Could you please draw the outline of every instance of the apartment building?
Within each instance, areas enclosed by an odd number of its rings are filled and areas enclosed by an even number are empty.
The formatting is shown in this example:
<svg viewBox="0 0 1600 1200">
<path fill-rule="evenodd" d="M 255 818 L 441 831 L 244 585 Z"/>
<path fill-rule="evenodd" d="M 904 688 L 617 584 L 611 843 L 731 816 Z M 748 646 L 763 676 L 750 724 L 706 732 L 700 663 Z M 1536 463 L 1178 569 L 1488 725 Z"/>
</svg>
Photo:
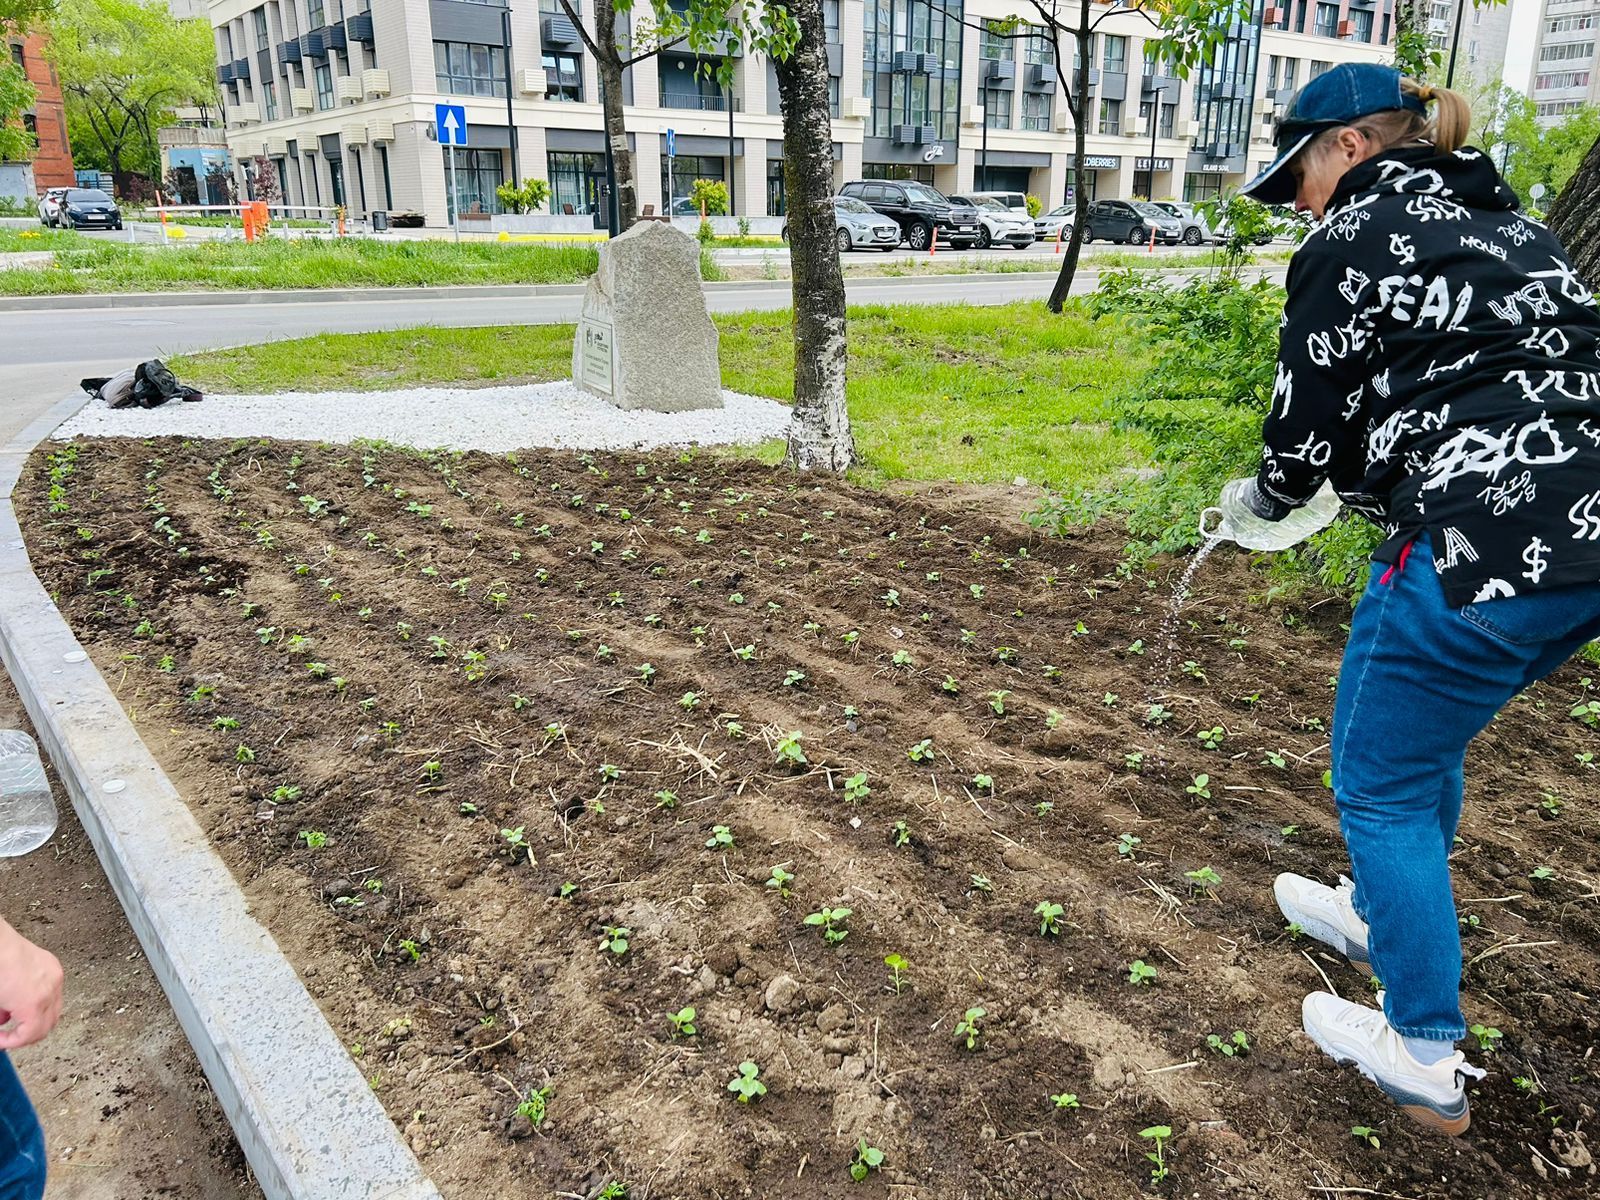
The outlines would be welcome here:
<svg viewBox="0 0 1600 1200">
<path fill-rule="evenodd" d="M 1555 124 L 1583 105 L 1600 102 L 1600 78 L 1596 74 L 1595 54 L 1597 35 L 1600 31 L 1600 0 L 1545 0 L 1540 13 L 1538 32 L 1528 90 L 1541 122 L 1546 125 Z"/>
<path fill-rule="evenodd" d="M 1037 30 L 1015 38 L 996 38 L 972 27 L 983 19 L 1032 12 L 1018 0 L 825 0 L 837 183 L 860 177 L 920 178 L 949 193 L 980 187 L 1027 191 L 1054 205 L 1068 194 L 1204 198 L 1241 181 L 1271 156 L 1271 119 L 1295 88 L 1335 63 L 1383 60 L 1392 37 L 1392 0 L 1285 0 L 1258 4 L 1251 21 L 1236 24 L 1213 60 L 1181 81 L 1146 52 L 1154 27 L 1135 8 L 1112 11 L 1098 29 L 1090 53 L 1088 169 L 1081 183 L 1068 176 L 1072 136 L 1065 91 L 1075 77 Z M 495 186 L 514 177 L 549 180 L 554 214 L 599 214 L 605 195 L 604 144 L 594 61 L 556 0 L 210 0 L 230 147 L 242 163 L 258 155 L 273 161 L 290 203 L 417 211 L 437 225 L 452 217 L 445 156 L 433 124 L 438 101 L 465 105 L 471 145 L 456 152 L 457 188 L 464 212 L 496 210 Z M 702 177 L 727 183 L 736 215 L 760 218 L 783 213 L 782 132 L 775 72 L 765 58 L 739 56 L 731 89 L 720 88 L 704 69 L 712 62 L 678 45 L 626 72 L 624 101 L 641 202 L 663 211 Z"/>
<path fill-rule="evenodd" d="M 1455 85 L 1460 88 L 1497 86 L 1503 74 L 1512 18 L 1512 0 L 1430 0 L 1425 6 L 1427 17 L 1427 35 L 1431 46 L 1448 60 L 1453 42 L 1456 49 Z"/>
<path fill-rule="evenodd" d="M 47 38 L 38 32 L 25 34 L 0 26 L 0 47 L 9 62 L 21 69 L 36 91 L 34 101 L 21 115 L 24 128 L 35 135 L 38 147 L 31 163 L 34 184 L 39 194 L 49 187 L 71 187 L 76 183 L 72 152 L 69 141 L 63 98 L 55 67 L 46 57 Z"/>
</svg>

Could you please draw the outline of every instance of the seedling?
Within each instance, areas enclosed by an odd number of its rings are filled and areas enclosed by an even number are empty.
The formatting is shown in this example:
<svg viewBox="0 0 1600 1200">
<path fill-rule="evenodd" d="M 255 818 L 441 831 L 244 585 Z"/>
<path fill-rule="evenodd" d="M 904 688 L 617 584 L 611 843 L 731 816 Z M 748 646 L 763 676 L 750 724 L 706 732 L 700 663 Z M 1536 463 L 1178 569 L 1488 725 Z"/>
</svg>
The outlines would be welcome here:
<svg viewBox="0 0 1600 1200">
<path fill-rule="evenodd" d="M 644 662 L 636 669 L 642 683 L 649 687 L 657 673 L 657 669 L 649 662 Z"/>
<path fill-rule="evenodd" d="M 235 754 L 236 762 L 240 764 L 253 764 L 256 760 L 256 753 L 251 747 L 242 743 L 237 746 Z"/>
<path fill-rule="evenodd" d="M 733 847 L 735 843 L 735 838 L 729 827 L 722 825 L 715 825 L 712 834 L 705 843 L 706 847 L 717 850 L 725 850 Z"/>
<path fill-rule="evenodd" d="M 1206 676 L 1202 668 L 1193 660 L 1185 660 L 1182 665 L 1182 670 L 1184 674 L 1201 682 L 1206 682 Z"/>
<path fill-rule="evenodd" d="M 885 1153 L 880 1149 L 870 1146 L 864 1137 L 859 1139 L 856 1155 L 849 1168 L 850 1177 L 857 1182 L 865 1181 L 871 1171 L 880 1169 L 885 1160 Z"/>
<path fill-rule="evenodd" d="M 297 834 L 297 838 L 305 843 L 307 849 L 316 850 L 324 847 L 327 843 L 327 836 L 323 831 L 309 830 L 302 830 Z"/>
<path fill-rule="evenodd" d="M 629 948 L 629 943 L 628 939 L 631 935 L 631 929 L 624 927 L 611 927 L 607 926 L 600 940 L 600 949 L 604 951 L 608 950 L 613 954 L 619 957 L 625 954 Z"/>
<path fill-rule="evenodd" d="M 1217 1054 L 1228 1057 L 1242 1056 L 1249 1053 L 1251 1047 L 1248 1036 L 1244 1030 L 1236 1030 L 1226 1039 L 1217 1034 L 1209 1034 L 1206 1039 L 1206 1046 Z"/>
<path fill-rule="evenodd" d="M 1047 729 L 1052 730 L 1058 729 L 1065 719 L 1063 714 L 1054 709 L 1050 709 L 1045 718 L 1045 724 Z"/>
<path fill-rule="evenodd" d="M 1286 758 L 1284 754 L 1281 750 L 1268 750 L 1265 755 L 1262 761 L 1263 765 L 1269 765 L 1279 769 L 1285 769 L 1287 764 Z"/>
<path fill-rule="evenodd" d="M 752 643 L 733 649 L 732 653 L 737 658 L 742 661 L 748 662 L 754 659 L 756 654 L 756 646 Z"/>
<path fill-rule="evenodd" d="M 1194 776 L 1191 784 L 1185 787 L 1185 792 L 1198 798 L 1211 799 L 1211 793 L 1209 786 L 1209 776 L 1204 773 Z"/>
<path fill-rule="evenodd" d="M 976 790 L 984 792 L 993 793 L 995 785 L 992 776 L 985 773 L 980 773 L 973 776 L 971 782 L 971 786 Z"/>
<path fill-rule="evenodd" d="M 956 1024 L 954 1032 L 958 1039 L 964 1039 L 968 1051 L 975 1050 L 983 1032 L 979 1023 L 988 1015 L 983 1007 L 971 1007 L 966 1010 L 961 1020 Z"/>
<path fill-rule="evenodd" d="M 1041 900 L 1034 911 L 1035 915 L 1040 917 L 1040 936 L 1059 936 L 1061 931 L 1060 920 L 1064 913 L 1064 908 L 1061 904 Z"/>
<path fill-rule="evenodd" d="M 891 840 L 893 845 L 898 848 L 908 845 L 912 839 L 906 820 L 897 820 L 893 827 Z"/>
<path fill-rule="evenodd" d="M 1494 1053 L 1499 1049 L 1503 1035 L 1497 1028 L 1489 1027 L 1479 1024 L 1474 1024 L 1469 1027 L 1469 1033 L 1477 1039 L 1480 1051 L 1487 1053 Z"/>
<path fill-rule="evenodd" d="M 1541 865 L 1533 869 L 1530 873 L 1530 878 L 1534 880 L 1543 881 L 1555 878 L 1555 873 L 1553 869 L 1548 866 Z"/>
<path fill-rule="evenodd" d="M 908 651 L 902 649 L 895 651 L 891 660 L 894 666 L 908 668 L 915 668 L 915 661 Z"/>
<path fill-rule="evenodd" d="M 796 687 L 805 681 L 807 677 L 804 671 L 793 669 L 787 671 L 781 685 L 790 688 Z"/>
<path fill-rule="evenodd" d="M 428 784 L 437 783 L 442 777 L 442 763 L 437 760 L 429 760 L 422 764 L 421 771 L 424 779 Z"/>
<path fill-rule="evenodd" d="M 1169 1126 L 1162 1125 L 1149 1127 L 1139 1132 L 1139 1136 L 1154 1143 L 1154 1151 L 1145 1153 L 1146 1159 L 1154 1164 L 1150 1173 L 1152 1182 L 1159 1183 L 1165 1180 L 1170 1172 L 1164 1161 L 1164 1143 L 1172 1137 L 1172 1131 Z"/>
<path fill-rule="evenodd" d="M 843 785 L 845 799 L 851 803 L 859 803 L 871 795 L 872 789 L 868 782 L 868 776 L 863 772 L 858 772 L 846 780 Z"/>
<path fill-rule="evenodd" d="M 1145 652 L 1145 647 L 1142 639 L 1137 639 L 1126 648 L 1125 653 L 1131 656 L 1142 656 Z"/>
<path fill-rule="evenodd" d="M 960 683 L 952 676 L 947 674 L 942 682 L 940 686 L 942 691 L 949 695 L 959 695 L 961 688 Z"/>
<path fill-rule="evenodd" d="M 782 899 L 789 899 L 792 893 L 788 885 L 796 878 L 792 873 L 786 870 L 782 864 L 772 866 L 769 879 L 765 883 L 766 887 L 776 890 Z"/>
<path fill-rule="evenodd" d="M 970 879 L 970 887 L 972 891 L 981 892 L 987 894 L 993 894 L 993 884 L 989 877 L 979 874 L 971 874 Z"/>
<path fill-rule="evenodd" d="M 1547 817 L 1553 819 L 1559 817 L 1563 811 L 1564 803 L 1558 795 L 1548 792 L 1544 792 L 1540 804 L 1540 808 Z"/>
<path fill-rule="evenodd" d="M 1350 1130 L 1351 1136 L 1367 1143 L 1374 1149 L 1380 1149 L 1380 1142 L 1372 1127 L 1361 1125 L 1353 1125 Z"/>
<path fill-rule="evenodd" d="M 897 953 L 891 953 L 884 958 L 884 962 L 891 972 L 891 980 L 896 996 L 901 993 L 903 986 L 903 977 L 909 970 L 909 963 L 904 957 Z"/>
<path fill-rule="evenodd" d="M 1057 1109 L 1077 1109 L 1081 1107 L 1077 1094 L 1073 1093 L 1062 1093 L 1058 1094 L 1051 1094 L 1049 1098 Z"/>
<path fill-rule="evenodd" d="M 654 793 L 656 807 L 671 810 L 677 806 L 678 800 L 676 793 L 668 789 L 662 789 Z"/>
<path fill-rule="evenodd" d="M 1280 828 L 1280 834 L 1286 838 L 1291 838 L 1297 835 L 1301 828 L 1296 824 L 1289 824 Z"/>
<path fill-rule="evenodd" d="M 1226 738 L 1225 730 L 1219 725 L 1198 732 L 1197 738 L 1206 749 L 1213 750 L 1219 750 Z"/>
<path fill-rule="evenodd" d="M 628 1185 L 626 1181 L 609 1181 L 597 1194 L 595 1200 L 628 1200 Z"/>
<path fill-rule="evenodd" d="M 238 729 L 240 724 L 237 718 L 230 716 L 219 716 L 214 718 L 211 723 L 211 728 L 215 730 L 227 731 Z"/>
<path fill-rule="evenodd" d="M 559 891 L 559 897 L 562 899 L 568 899 L 578 892 L 580 886 L 570 880 L 561 884 Z"/>
<path fill-rule="evenodd" d="M 299 799 L 302 794 L 302 789 L 295 785 L 280 785 L 274 789 L 271 799 L 272 804 L 291 803 Z"/>
<path fill-rule="evenodd" d="M 1142 844 L 1142 839 L 1129 833 L 1122 833 L 1119 838 L 1117 848 L 1119 856 L 1130 859 L 1135 857 L 1136 848 Z"/>
<path fill-rule="evenodd" d="M 1128 983 L 1133 986 L 1148 986 L 1153 984 L 1157 976 L 1157 969 L 1147 964 L 1142 960 L 1134 960 L 1129 967 Z"/>
<path fill-rule="evenodd" d="M 989 693 L 988 704 L 992 711 L 998 716 L 1005 716 L 1005 710 L 1004 700 L 1012 693 L 1007 690 L 997 690 Z"/>
<path fill-rule="evenodd" d="M 1184 872 L 1185 877 L 1190 880 L 1192 889 L 1198 894 L 1209 894 L 1214 889 L 1220 886 L 1221 878 L 1211 866 L 1208 865 L 1193 871 Z"/>
<path fill-rule="evenodd" d="M 668 1013 L 667 1016 L 673 1027 L 672 1038 L 696 1036 L 698 1031 L 695 1022 L 697 1014 L 694 1006 L 687 1006 L 674 1013 Z"/>
<path fill-rule="evenodd" d="M 851 916 L 853 910 L 847 907 L 835 908 L 824 906 L 817 911 L 804 917 L 803 921 L 805 925 L 822 927 L 824 937 L 828 944 L 836 946 L 842 943 L 848 936 L 848 930 L 835 927 L 837 922 L 840 927 Z"/>
<path fill-rule="evenodd" d="M 413 963 L 419 962 L 422 952 L 422 948 L 419 942 L 413 939 L 403 939 L 398 942 L 399 949 L 407 955 Z"/>
<path fill-rule="evenodd" d="M 533 1128 L 540 1129 L 546 1118 L 548 1101 L 553 1090 L 550 1085 L 537 1089 L 530 1089 L 515 1111 L 515 1115 L 529 1121 Z"/>
<path fill-rule="evenodd" d="M 530 866 L 535 865 L 534 855 L 525 837 L 525 826 L 520 825 L 514 828 L 502 828 L 499 833 L 509 847 L 511 860 L 514 864 L 520 855 L 525 857 Z"/>
<path fill-rule="evenodd" d="M 1120 698 L 1118 694 L 1110 692 L 1104 693 L 1102 702 L 1104 707 L 1111 708 L 1116 706 L 1120 702 Z"/>
<path fill-rule="evenodd" d="M 802 744 L 802 735 L 798 730 L 782 738 L 775 748 L 775 759 L 778 764 L 796 768 L 809 765 Z"/>
<path fill-rule="evenodd" d="M 680 706 L 686 710 L 691 710 L 699 706 L 701 702 L 701 693 L 691 690 L 684 693 L 680 698 L 678 702 Z"/>
<path fill-rule="evenodd" d="M 759 1081 L 760 1070 L 756 1062 L 746 1061 L 739 1064 L 737 1076 L 727 1084 L 727 1090 L 735 1093 L 738 1102 L 748 1104 L 767 1093 L 767 1087 Z"/>
<path fill-rule="evenodd" d="M 933 738 L 925 738 L 908 748 L 907 753 L 909 759 L 914 762 L 932 761 L 935 755 Z"/>
<path fill-rule="evenodd" d="M 1148 707 L 1145 719 L 1146 723 L 1153 726 L 1159 726 L 1172 721 L 1173 713 L 1162 705 L 1158 703 Z"/>
<path fill-rule="evenodd" d="M 1124 754 L 1124 764 L 1127 769 L 1133 772 L 1138 773 L 1142 771 L 1144 760 L 1143 752 L 1133 751 Z"/>
</svg>

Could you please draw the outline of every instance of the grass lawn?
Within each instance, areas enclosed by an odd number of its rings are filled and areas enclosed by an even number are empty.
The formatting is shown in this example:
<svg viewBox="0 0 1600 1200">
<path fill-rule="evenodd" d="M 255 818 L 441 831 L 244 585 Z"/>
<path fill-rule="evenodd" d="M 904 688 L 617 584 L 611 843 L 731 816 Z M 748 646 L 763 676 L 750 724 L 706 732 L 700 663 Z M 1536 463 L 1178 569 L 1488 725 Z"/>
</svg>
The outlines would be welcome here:
<svg viewBox="0 0 1600 1200">
<path fill-rule="evenodd" d="M 1070 312 L 1054 317 L 1036 302 L 1004 306 L 876 306 L 851 308 L 849 400 L 865 481 L 908 480 L 1008 483 L 1018 476 L 1057 487 L 1091 483 L 1145 457 L 1140 439 L 1111 429 L 1108 399 L 1143 371 L 1144 353 L 1119 327 Z M 572 325 L 417 330 L 321 336 L 184 356 L 170 363 L 181 379 L 205 390 L 267 392 L 284 389 L 371 390 L 444 383 L 495 384 L 562 379 L 570 374 Z M 724 386 L 788 401 L 792 398 L 792 345 L 787 312 L 717 315 Z M 769 445 L 760 456 L 773 461 L 782 451 Z"/>
<path fill-rule="evenodd" d="M 271 240 L 253 244 L 220 241 L 169 247 L 133 245 L 40 230 L 41 238 L 25 238 L 22 232 L 0 231 L 0 249 L 50 249 L 56 251 L 56 265 L 49 269 L 0 271 L 0 294 L 31 295 L 212 289 L 227 290 L 270 290 L 333 287 L 393 287 L 427 285 L 575 283 L 596 271 L 599 252 L 592 246 L 497 245 L 425 241 L 382 242 L 364 239 L 300 241 Z"/>
</svg>

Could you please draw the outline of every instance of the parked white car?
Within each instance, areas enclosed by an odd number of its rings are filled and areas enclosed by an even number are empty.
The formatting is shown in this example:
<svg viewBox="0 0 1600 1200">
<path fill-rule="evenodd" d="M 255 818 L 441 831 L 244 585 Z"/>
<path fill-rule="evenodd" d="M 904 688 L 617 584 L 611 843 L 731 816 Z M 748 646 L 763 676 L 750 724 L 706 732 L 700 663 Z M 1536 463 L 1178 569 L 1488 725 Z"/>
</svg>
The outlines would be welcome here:
<svg viewBox="0 0 1600 1200">
<path fill-rule="evenodd" d="M 978 249 L 987 249 L 994 245 L 1024 248 L 1036 241 L 1033 220 L 1023 211 L 1020 215 L 991 195 L 967 193 L 950 197 L 952 203 L 972 205 L 977 211 L 980 229 L 976 245 Z"/>
<path fill-rule="evenodd" d="M 1063 238 L 1070 236 L 1070 228 L 1075 216 L 1075 205 L 1064 205 L 1055 208 L 1035 219 L 1034 226 L 1036 237 L 1040 240 L 1054 241 L 1064 228 L 1068 231 Z"/>
<path fill-rule="evenodd" d="M 46 226 L 53 226 L 57 222 L 60 201 L 69 189 L 62 187 L 48 188 L 38 201 L 37 210 L 40 223 Z"/>
<path fill-rule="evenodd" d="M 1185 245 L 1195 246 L 1213 240 L 1213 234 L 1207 223 L 1204 215 L 1191 204 L 1174 201 L 1154 201 L 1155 206 L 1178 220 L 1182 228 L 1182 240 Z"/>
</svg>

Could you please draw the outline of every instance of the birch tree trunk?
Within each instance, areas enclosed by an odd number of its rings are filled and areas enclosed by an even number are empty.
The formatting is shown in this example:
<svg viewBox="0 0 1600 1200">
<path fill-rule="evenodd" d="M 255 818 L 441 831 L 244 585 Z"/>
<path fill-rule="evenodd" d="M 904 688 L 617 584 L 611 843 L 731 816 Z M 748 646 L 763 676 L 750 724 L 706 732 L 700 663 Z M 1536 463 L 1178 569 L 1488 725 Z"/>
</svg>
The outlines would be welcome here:
<svg viewBox="0 0 1600 1200">
<path fill-rule="evenodd" d="M 796 469 L 844 472 L 856 459 L 846 403 L 846 319 L 844 286 L 836 239 L 830 111 L 822 0 L 786 0 L 781 4 L 797 22 L 800 36 L 791 56 L 775 60 L 783 123 L 786 201 L 791 253 L 795 370 L 794 401 L 786 462 Z"/>
<path fill-rule="evenodd" d="M 1567 252 L 1580 276 L 1593 289 L 1600 285 L 1600 142 L 1598 140 L 1548 211 L 1548 225 Z"/>
</svg>

